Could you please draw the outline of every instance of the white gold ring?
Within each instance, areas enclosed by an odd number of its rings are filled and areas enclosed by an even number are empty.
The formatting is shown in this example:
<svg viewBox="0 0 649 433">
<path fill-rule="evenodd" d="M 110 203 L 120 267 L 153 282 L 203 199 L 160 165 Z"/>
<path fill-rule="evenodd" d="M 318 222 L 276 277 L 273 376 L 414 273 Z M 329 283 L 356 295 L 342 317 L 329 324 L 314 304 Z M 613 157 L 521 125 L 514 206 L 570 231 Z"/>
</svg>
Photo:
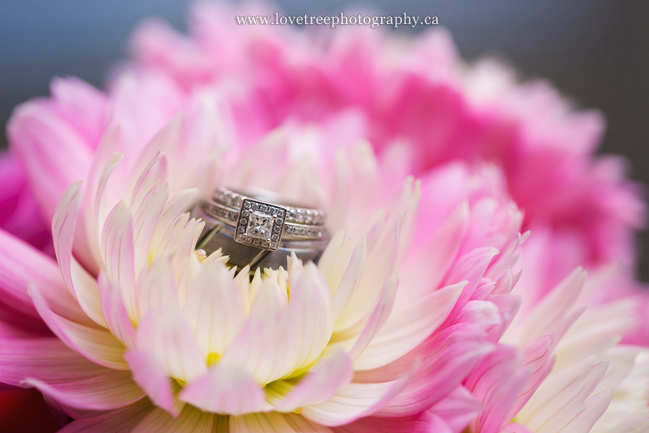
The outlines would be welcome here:
<svg viewBox="0 0 649 433">
<path fill-rule="evenodd" d="M 194 207 L 192 214 L 206 221 L 206 225 L 198 244 L 198 248 L 204 249 L 208 254 L 221 247 L 224 255 L 230 256 L 229 263 L 235 266 L 267 267 L 276 268 L 286 264 L 286 258 L 292 252 L 304 261 L 316 261 L 327 244 L 329 237 L 325 224 L 326 214 L 321 210 L 287 204 L 275 193 L 260 190 L 238 191 L 220 187 L 215 192 L 211 200 L 201 202 Z"/>
</svg>

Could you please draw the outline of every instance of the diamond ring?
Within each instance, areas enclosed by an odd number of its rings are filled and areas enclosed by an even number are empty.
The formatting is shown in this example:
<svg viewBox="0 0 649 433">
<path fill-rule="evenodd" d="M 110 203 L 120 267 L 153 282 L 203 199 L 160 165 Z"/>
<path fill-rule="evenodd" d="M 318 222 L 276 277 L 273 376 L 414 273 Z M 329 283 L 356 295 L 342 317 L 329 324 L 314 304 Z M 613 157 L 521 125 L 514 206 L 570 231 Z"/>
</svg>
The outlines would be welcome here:
<svg viewBox="0 0 649 433">
<path fill-rule="evenodd" d="M 276 268 L 286 264 L 286 257 L 293 252 L 301 259 L 317 261 L 328 240 L 328 233 L 324 224 L 326 216 L 322 210 L 286 204 L 274 193 L 260 190 L 238 191 L 220 187 L 215 192 L 211 199 L 197 204 L 192 211 L 193 215 L 205 219 L 206 225 L 197 246 L 210 253 L 222 247 L 223 253 L 230 256 L 229 263 L 236 266 L 267 267 Z"/>
</svg>

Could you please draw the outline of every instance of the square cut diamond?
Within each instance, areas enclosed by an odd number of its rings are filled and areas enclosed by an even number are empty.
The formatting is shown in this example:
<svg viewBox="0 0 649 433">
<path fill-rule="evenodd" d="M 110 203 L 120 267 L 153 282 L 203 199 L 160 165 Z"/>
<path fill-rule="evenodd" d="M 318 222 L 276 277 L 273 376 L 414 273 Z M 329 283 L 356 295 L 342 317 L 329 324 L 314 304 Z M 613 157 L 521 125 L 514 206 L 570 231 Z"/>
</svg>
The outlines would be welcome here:
<svg viewBox="0 0 649 433">
<path fill-rule="evenodd" d="M 285 217 L 285 209 L 266 203 L 250 199 L 244 199 L 242 203 L 237 221 L 235 242 L 246 244 L 273 251 L 278 249 L 284 227 Z"/>
<path fill-rule="evenodd" d="M 266 240 L 270 239 L 274 221 L 273 216 L 265 212 L 255 211 L 250 211 L 246 228 L 245 234 L 251 237 Z"/>
</svg>

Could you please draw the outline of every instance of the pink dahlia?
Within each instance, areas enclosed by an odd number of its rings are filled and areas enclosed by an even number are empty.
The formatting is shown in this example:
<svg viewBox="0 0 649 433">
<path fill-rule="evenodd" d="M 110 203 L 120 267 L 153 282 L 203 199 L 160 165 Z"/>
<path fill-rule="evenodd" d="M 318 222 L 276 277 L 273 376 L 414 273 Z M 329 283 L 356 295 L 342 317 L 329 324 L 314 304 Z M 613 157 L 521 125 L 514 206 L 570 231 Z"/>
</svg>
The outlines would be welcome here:
<svg viewBox="0 0 649 433">
<path fill-rule="evenodd" d="M 233 27 L 232 13 L 208 4 L 197 6 L 191 39 L 179 36 L 160 24 L 148 24 L 135 36 L 136 63 L 117 72 L 106 93 L 73 78 L 54 80 L 51 98 L 33 100 L 17 108 L 8 127 L 9 140 L 40 213 L 51 225 L 55 259 L 6 231 L 0 231 L 0 383 L 40 389 L 53 410 L 74 419 L 63 431 L 380 432 L 616 432 L 647 432 L 647 350 L 619 344 L 621 336 L 639 328 L 635 299 L 612 296 L 608 282 L 618 279 L 629 285 L 632 229 L 641 223 L 643 206 L 616 166 L 591 155 L 601 123 L 597 115 L 575 113 L 548 87 L 517 85 L 501 67 L 477 66 L 463 70 L 445 33 L 432 33 L 407 44 L 379 32 L 339 33 L 317 45 L 310 36 L 266 28 Z M 280 269 L 230 269 L 226 250 L 209 254 L 195 247 L 205 222 L 192 218 L 188 210 L 223 184 L 272 190 L 290 200 L 326 209 L 332 238 L 317 265 L 291 256 Z M 587 281 L 579 263 L 596 272 Z"/>
<path fill-rule="evenodd" d="M 519 82 L 511 69 L 487 60 L 473 65 L 463 64 L 447 32 L 434 29 L 407 42 L 379 29 L 351 27 L 317 32 L 294 31 L 282 26 L 236 26 L 234 15 L 269 13 L 264 8 L 252 10 L 205 2 L 195 6 L 189 22 L 189 36 L 183 36 L 161 21 L 145 22 L 133 36 L 133 67 L 163 72 L 189 93 L 202 88 L 216 88 L 231 107 L 240 142 L 253 141 L 284 122 L 323 123 L 345 120 L 342 127 L 360 131 L 382 156 L 397 143 L 407 149 L 410 173 L 420 176 L 441 164 L 460 159 L 474 165 L 490 160 L 503 170 L 507 191 L 525 213 L 524 228 L 548 232 L 558 246 L 553 252 L 556 265 L 545 290 L 555 286 L 577 266 L 586 266 L 589 270 L 615 264 L 630 281 L 635 263 L 634 231 L 644 226 L 645 206 L 639 196 L 639 187 L 626 179 L 626 165 L 620 158 L 594 155 L 604 131 L 604 120 L 598 112 L 577 110 L 545 81 Z"/>
<path fill-rule="evenodd" d="M 52 231 L 57 261 L 3 231 L 0 287 L 11 302 L 13 330 L 0 345 L 0 379 L 6 384 L 36 387 L 74 421 L 63 431 L 212 431 L 213 427 L 233 431 L 378 431 L 388 424 L 391 431 L 431 428 L 463 429 L 478 411 L 477 401 L 462 383 L 470 372 L 493 348 L 517 302 L 508 294 L 515 282 L 511 269 L 515 263 L 522 215 L 504 193 L 496 171 L 488 167 L 475 172 L 462 164 L 449 166 L 418 182 L 404 178 L 395 161 L 378 160 L 367 143 L 353 146 L 335 156 L 312 140 L 311 144 L 325 158 L 311 159 L 297 148 L 310 137 L 326 136 L 328 131 L 287 127 L 248 149 L 224 150 L 217 107 L 209 94 L 199 94 L 189 103 L 187 114 L 175 117 L 145 145 L 128 135 L 131 117 L 116 111 L 104 129 L 96 149 L 76 173 L 86 173 L 64 192 L 53 214 Z M 237 275 L 226 267 L 228 257 L 218 251 L 208 256 L 194 248 L 204 224 L 184 213 L 198 196 L 211 193 L 220 177 L 241 186 L 262 186 L 306 203 L 317 203 L 329 212 L 331 230 L 336 233 L 317 266 L 292 258 L 284 269 L 257 271 L 251 280 L 245 267 Z M 53 136 L 32 132 L 27 141 L 21 128 L 40 117 L 33 115 L 41 100 L 20 107 L 9 126 L 13 145 L 31 153 L 34 167 Z M 49 162 L 50 177 L 35 177 L 36 197 L 49 198 L 53 186 L 67 182 L 69 160 L 61 157 Z M 104 95 L 119 110 L 117 94 Z M 427 205 L 416 211 L 422 195 Z M 66 125 L 66 116 L 52 123 Z"/>
</svg>

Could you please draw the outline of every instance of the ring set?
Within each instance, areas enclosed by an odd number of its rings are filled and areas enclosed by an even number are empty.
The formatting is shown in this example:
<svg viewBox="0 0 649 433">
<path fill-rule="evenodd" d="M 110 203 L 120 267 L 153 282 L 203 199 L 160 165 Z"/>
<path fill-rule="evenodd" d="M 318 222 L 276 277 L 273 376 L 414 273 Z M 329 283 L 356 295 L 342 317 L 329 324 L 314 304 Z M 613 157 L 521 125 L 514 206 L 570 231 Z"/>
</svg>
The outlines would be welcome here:
<svg viewBox="0 0 649 433">
<path fill-rule="evenodd" d="M 303 261 L 317 261 L 328 241 L 329 235 L 324 224 L 326 216 L 322 210 L 285 204 L 280 196 L 270 192 L 261 190 L 235 191 L 221 186 L 215 192 L 211 199 L 198 203 L 192 211 L 193 216 L 201 218 L 205 221 L 205 228 L 196 247 L 204 250 L 209 254 L 221 247 L 223 254 L 229 256 L 229 264 L 239 267 L 250 265 L 252 269 L 259 267 L 277 268 L 286 265 L 286 258 L 293 252 Z"/>
</svg>

